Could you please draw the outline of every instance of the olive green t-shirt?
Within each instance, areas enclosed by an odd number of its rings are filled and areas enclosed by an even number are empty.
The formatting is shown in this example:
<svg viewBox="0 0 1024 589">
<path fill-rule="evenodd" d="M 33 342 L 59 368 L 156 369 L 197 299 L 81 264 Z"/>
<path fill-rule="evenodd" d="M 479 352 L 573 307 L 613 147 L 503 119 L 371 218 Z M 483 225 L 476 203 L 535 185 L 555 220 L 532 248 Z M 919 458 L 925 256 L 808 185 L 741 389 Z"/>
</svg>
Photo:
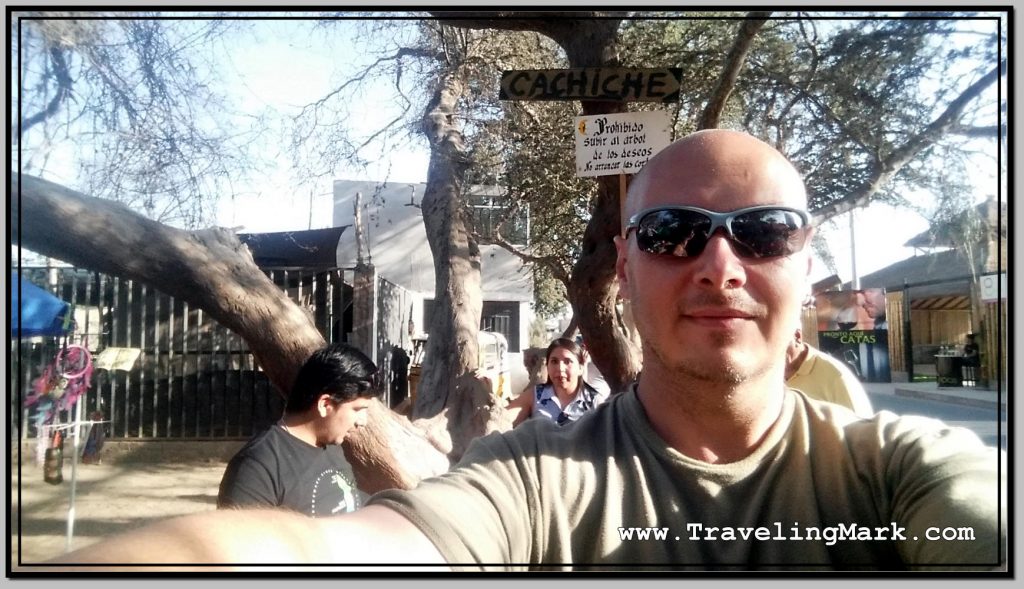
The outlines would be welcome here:
<svg viewBox="0 0 1024 589">
<path fill-rule="evenodd" d="M 795 390 L 787 391 L 782 416 L 753 454 L 733 464 L 709 464 L 687 457 L 671 448 L 652 430 L 634 389 L 614 397 L 570 426 L 559 427 L 545 420 L 530 420 L 512 432 L 488 435 L 476 441 L 456 468 L 409 491 L 384 491 L 369 501 L 393 508 L 418 526 L 455 568 L 491 568 L 661 570 L 752 568 L 801 568 L 899 570 L 927 565 L 996 567 L 1004 560 L 1005 532 L 1005 454 L 984 444 L 970 430 L 948 427 L 936 420 L 882 412 L 867 420 L 841 406 L 811 400 Z"/>
</svg>

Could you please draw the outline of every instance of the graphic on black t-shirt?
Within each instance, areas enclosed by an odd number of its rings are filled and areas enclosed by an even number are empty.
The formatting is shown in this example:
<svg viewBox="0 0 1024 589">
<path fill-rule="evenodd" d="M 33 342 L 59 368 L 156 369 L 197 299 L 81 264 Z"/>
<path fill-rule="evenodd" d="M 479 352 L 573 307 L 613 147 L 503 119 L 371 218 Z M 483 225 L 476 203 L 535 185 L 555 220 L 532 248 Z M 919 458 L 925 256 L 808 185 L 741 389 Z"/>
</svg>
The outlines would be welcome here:
<svg viewBox="0 0 1024 589">
<path fill-rule="evenodd" d="M 320 473 L 314 484 L 311 501 L 311 516 L 316 517 L 323 517 L 355 511 L 360 505 L 353 482 L 342 472 L 331 468 Z"/>
</svg>

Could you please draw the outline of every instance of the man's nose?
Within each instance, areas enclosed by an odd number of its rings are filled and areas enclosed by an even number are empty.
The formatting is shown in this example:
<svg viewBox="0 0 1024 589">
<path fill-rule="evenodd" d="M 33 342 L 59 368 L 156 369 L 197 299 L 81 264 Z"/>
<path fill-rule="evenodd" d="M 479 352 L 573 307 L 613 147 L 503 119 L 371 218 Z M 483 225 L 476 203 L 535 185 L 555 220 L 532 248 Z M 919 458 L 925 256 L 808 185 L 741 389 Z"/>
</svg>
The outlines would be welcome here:
<svg viewBox="0 0 1024 589">
<path fill-rule="evenodd" d="M 739 256 L 732 241 L 724 231 L 720 230 L 711 236 L 704 250 L 695 260 L 696 266 L 694 279 L 704 286 L 721 289 L 736 288 L 745 284 L 746 278 L 744 261 Z"/>
</svg>

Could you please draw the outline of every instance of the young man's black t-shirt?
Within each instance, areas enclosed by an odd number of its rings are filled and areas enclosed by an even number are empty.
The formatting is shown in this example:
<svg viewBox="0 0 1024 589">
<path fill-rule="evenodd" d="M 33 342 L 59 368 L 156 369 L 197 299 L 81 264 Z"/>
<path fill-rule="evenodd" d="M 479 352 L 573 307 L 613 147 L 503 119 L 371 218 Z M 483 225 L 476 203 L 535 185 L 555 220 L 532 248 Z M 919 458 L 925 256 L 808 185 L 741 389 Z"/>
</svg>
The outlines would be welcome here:
<svg viewBox="0 0 1024 589">
<path fill-rule="evenodd" d="M 363 504 L 367 496 L 356 489 L 354 476 L 340 446 L 330 445 L 325 448 L 314 447 L 293 436 L 278 425 L 274 425 L 252 438 L 230 461 L 220 484 L 217 506 L 223 508 L 239 506 L 252 507 L 282 506 L 315 517 L 322 517 L 353 511 Z"/>
</svg>

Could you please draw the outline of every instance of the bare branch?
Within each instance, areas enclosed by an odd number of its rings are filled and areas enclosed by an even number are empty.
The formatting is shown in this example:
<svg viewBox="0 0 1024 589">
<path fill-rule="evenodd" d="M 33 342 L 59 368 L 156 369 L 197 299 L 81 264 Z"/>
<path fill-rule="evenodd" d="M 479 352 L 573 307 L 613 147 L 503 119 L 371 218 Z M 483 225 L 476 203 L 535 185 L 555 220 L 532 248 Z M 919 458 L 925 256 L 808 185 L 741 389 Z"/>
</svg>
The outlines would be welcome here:
<svg viewBox="0 0 1024 589">
<path fill-rule="evenodd" d="M 392 127 L 401 122 L 409 112 L 409 108 L 407 105 L 398 116 L 393 119 L 388 123 L 377 130 L 377 132 L 371 135 L 356 148 L 357 151 L 372 143 L 378 137 L 391 130 Z"/>
<path fill-rule="evenodd" d="M 419 48 L 402 47 L 395 54 L 379 58 L 371 64 L 320 99 L 304 106 L 296 118 L 304 116 L 311 109 L 318 109 L 352 85 L 362 82 L 372 72 L 376 70 L 380 64 L 390 62 L 399 62 L 406 57 L 419 57 L 431 59 L 441 59 L 441 55 Z"/>
<path fill-rule="evenodd" d="M 977 126 L 955 125 L 950 128 L 950 133 L 967 137 L 980 138 L 996 138 L 1000 136 L 1005 136 L 1007 132 L 1007 125 L 1004 123 L 1000 126 L 993 125 L 989 126 Z"/>
<path fill-rule="evenodd" d="M 554 256 L 538 256 L 527 253 L 523 251 L 515 245 L 509 242 L 499 234 L 491 236 L 485 236 L 474 232 L 473 236 L 481 244 L 497 245 L 526 263 L 533 263 L 547 268 L 551 273 L 553 277 L 561 282 L 568 288 L 570 277 L 560 263 L 558 258 Z"/>
<path fill-rule="evenodd" d="M 955 126 L 958 120 L 971 101 L 975 99 L 988 87 L 994 83 L 1005 73 L 1007 64 L 1005 60 L 987 74 L 976 81 L 947 106 L 944 112 L 940 115 L 921 132 L 907 140 L 904 144 L 893 151 L 891 155 L 874 168 L 869 178 L 853 192 L 853 196 L 840 202 L 835 202 L 815 212 L 815 217 L 828 218 L 867 204 L 871 196 L 894 177 L 898 172 L 918 154 Z"/>
<path fill-rule="evenodd" d="M 70 97 L 73 84 L 64 51 L 58 47 L 54 46 L 49 50 L 50 60 L 57 83 L 57 89 L 53 98 L 43 110 L 22 120 L 21 127 L 21 133 L 26 132 L 35 125 L 44 121 L 55 114 L 60 106 Z M 12 129 L 12 137 L 18 137 L 17 132 Z"/>
</svg>

